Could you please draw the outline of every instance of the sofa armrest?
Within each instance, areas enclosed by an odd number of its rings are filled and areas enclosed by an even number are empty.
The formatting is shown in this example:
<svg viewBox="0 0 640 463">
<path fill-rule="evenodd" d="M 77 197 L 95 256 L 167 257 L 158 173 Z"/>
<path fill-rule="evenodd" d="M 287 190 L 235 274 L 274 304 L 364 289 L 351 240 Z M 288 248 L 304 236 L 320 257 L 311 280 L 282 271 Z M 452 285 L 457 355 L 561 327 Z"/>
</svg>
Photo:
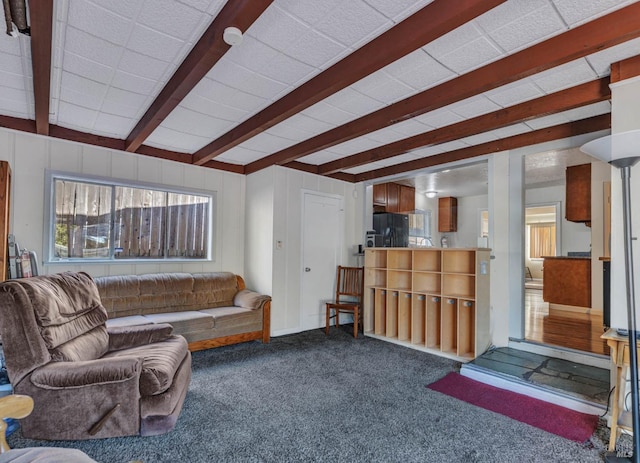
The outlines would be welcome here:
<svg viewBox="0 0 640 463">
<path fill-rule="evenodd" d="M 107 328 L 109 339 L 109 352 L 141 346 L 163 341 L 169 338 L 172 334 L 173 328 L 170 324 L 164 323 L 157 324 L 122 326 L 116 326 Z"/>
<path fill-rule="evenodd" d="M 35 370 L 31 376 L 31 383 L 38 387 L 46 389 L 65 389 L 109 383 L 120 383 L 140 375 L 141 369 L 141 359 L 134 357 L 119 357 L 117 358 L 103 358 L 95 360 L 72 362 L 52 362 Z"/>
<path fill-rule="evenodd" d="M 270 296 L 263 295 L 253 291 L 244 289 L 238 292 L 234 297 L 233 302 L 235 306 L 246 308 L 254 310 L 259 309 L 263 307 L 265 303 L 271 300 Z"/>
</svg>

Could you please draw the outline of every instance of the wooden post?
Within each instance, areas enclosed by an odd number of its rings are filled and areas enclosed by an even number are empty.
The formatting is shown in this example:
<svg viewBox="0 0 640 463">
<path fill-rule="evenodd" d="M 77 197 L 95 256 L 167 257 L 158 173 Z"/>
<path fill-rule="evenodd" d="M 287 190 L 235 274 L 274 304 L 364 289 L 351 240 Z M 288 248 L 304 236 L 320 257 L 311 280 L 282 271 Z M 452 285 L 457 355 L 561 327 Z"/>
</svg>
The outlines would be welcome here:
<svg viewBox="0 0 640 463">
<path fill-rule="evenodd" d="M 5 281 L 8 277 L 8 252 L 7 237 L 9 233 L 10 205 L 11 177 L 11 170 L 7 161 L 0 161 L 0 281 Z"/>
</svg>

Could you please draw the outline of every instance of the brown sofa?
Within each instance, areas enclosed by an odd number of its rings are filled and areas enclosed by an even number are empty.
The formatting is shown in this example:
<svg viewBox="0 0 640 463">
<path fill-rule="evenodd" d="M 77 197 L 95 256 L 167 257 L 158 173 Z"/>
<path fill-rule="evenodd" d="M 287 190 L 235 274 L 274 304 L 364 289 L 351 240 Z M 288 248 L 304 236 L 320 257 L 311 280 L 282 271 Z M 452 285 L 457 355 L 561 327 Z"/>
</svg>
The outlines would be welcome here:
<svg viewBox="0 0 640 463">
<path fill-rule="evenodd" d="M 253 340 L 260 340 L 267 344 L 270 339 L 270 297 L 246 289 L 242 278 L 230 272 L 214 272 L 210 273 L 165 273 L 99 277 L 95 279 L 102 303 L 106 308 L 109 319 L 106 325 L 110 327 L 143 325 L 155 323 L 169 323 L 173 328 L 173 332 L 186 338 L 192 351 Z"/>
<path fill-rule="evenodd" d="M 191 356 L 184 337 L 172 335 L 171 325 L 163 324 L 123 327 L 106 327 L 107 313 L 101 303 L 97 287 L 89 274 L 68 272 L 9 281 L 0 284 L 0 329 L 8 374 L 15 393 L 31 396 L 35 403 L 34 412 L 22 420 L 22 436 L 38 439 L 86 439 L 133 435 L 155 435 L 170 431 L 175 425 L 186 395 L 191 376 Z"/>
</svg>

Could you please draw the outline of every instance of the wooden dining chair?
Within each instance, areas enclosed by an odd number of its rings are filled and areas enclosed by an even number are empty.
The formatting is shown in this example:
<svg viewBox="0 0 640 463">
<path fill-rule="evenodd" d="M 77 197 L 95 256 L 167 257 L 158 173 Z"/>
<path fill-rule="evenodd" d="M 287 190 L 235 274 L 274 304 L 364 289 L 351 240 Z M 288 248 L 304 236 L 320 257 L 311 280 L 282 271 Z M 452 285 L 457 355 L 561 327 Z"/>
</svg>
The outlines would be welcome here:
<svg viewBox="0 0 640 463">
<path fill-rule="evenodd" d="M 332 318 L 335 318 L 335 326 L 339 328 L 339 317 L 340 313 L 352 313 L 354 322 L 353 335 L 357 338 L 359 322 L 362 320 L 362 303 L 364 272 L 363 267 L 350 267 L 338 266 L 337 268 L 335 301 L 326 303 L 326 321 L 325 334 L 329 335 L 330 322 Z"/>
</svg>

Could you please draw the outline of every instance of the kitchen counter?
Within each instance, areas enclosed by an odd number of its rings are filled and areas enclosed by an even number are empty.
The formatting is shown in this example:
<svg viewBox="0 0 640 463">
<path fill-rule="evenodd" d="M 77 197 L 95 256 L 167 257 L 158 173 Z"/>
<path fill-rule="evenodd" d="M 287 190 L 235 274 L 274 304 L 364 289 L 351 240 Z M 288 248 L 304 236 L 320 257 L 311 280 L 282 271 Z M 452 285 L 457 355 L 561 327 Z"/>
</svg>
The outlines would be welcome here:
<svg viewBox="0 0 640 463">
<path fill-rule="evenodd" d="M 572 306 L 586 307 L 591 308 L 591 257 L 585 257 L 550 256 L 551 257 L 544 257 L 543 272 L 543 300 L 552 304 L 558 304 Z"/>
</svg>

